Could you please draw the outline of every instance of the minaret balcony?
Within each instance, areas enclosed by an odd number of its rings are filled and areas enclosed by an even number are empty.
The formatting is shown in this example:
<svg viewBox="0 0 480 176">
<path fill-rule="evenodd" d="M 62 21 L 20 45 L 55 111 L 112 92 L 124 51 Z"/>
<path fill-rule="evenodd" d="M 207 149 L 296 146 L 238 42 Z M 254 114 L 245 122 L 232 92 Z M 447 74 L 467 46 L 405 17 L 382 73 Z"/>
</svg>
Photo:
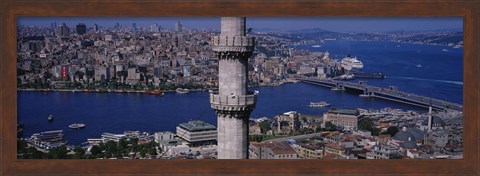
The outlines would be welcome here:
<svg viewBox="0 0 480 176">
<path fill-rule="evenodd" d="M 255 107 L 256 101 L 256 94 L 254 93 L 250 93 L 247 95 L 221 95 L 217 93 L 219 92 L 211 92 L 210 95 L 210 100 L 211 106 L 212 108 L 217 110 L 234 111 L 251 111 Z"/>
<path fill-rule="evenodd" d="M 213 45 L 212 50 L 218 52 L 230 52 L 228 51 L 235 52 L 253 52 L 254 49 L 255 39 L 256 38 L 244 36 L 225 36 L 219 35 L 221 36 L 214 36 L 212 37 L 212 41 Z"/>
</svg>

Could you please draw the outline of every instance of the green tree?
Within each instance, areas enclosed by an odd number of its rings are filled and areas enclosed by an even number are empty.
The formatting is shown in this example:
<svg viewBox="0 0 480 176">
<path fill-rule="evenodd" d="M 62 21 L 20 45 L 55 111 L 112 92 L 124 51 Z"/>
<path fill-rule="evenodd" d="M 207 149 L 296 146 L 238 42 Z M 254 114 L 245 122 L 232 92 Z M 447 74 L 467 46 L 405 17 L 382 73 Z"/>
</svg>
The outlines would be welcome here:
<svg viewBox="0 0 480 176">
<path fill-rule="evenodd" d="M 49 154 L 49 158 L 54 159 L 67 159 L 68 157 L 67 152 L 68 154 L 68 149 L 67 151 L 66 146 L 63 145 L 63 146 L 58 147 L 53 149 L 49 151 L 48 156 Z"/>
<path fill-rule="evenodd" d="M 90 151 L 93 156 L 100 156 L 102 154 L 102 150 L 100 146 L 99 145 L 96 145 L 92 146 L 92 147 Z"/>
<path fill-rule="evenodd" d="M 28 147 L 27 142 L 23 140 L 17 139 L 17 152 L 24 150 Z"/>
<path fill-rule="evenodd" d="M 80 71 L 76 71 L 74 75 L 75 75 L 75 77 L 82 79 L 83 79 L 83 78 L 85 74 L 84 72 Z"/>
<path fill-rule="evenodd" d="M 74 150 L 75 154 L 74 155 L 74 159 L 84 159 L 85 157 L 85 150 L 83 148 L 79 147 L 75 147 Z"/>
<path fill-rule="evenodd" d="M 332 123 L 333 122 L 328 121 L 326 122 L 325 123 L 325 130 L 328 131 L 336 131 L 337 127 L 337 126 Z"/>
<path fill-rule="evenodd" d="M 29 147 L 26 152 L 30 155 L 28 159 L 44 159 L 48 158 L 46 154 L 40 151 L 39 151 L 34 147 Z"/>
<path fill-rule="evenodd" d="M 109 141 L 105 144 L 105 148 L 106 152 L 111 153 L 115 153 L 117 150 L 117 143 L 114 141 Z"/>
<path fill-rule="evenodd" d="M 271 129 L 270 123 L 269 120 L 265 120 L 261 122 L 260 121 L 259 125 L 262 133 L 265 133 Z"/>
<path fill-rule="evenodd" d="M 358 124 L 358 128 L 361 129 L 369 131 L 373 134 L 371 135 L 378 136 L 380 133 L 380 129 L 376 128 L 373 127 L 373 123 L 372 119 L 368 118 L 363 118 L 365 119 L 360 120 Z"/>
<path fill-rule="evenodd" d="M 358 128 L 361 129 L 370 131 L 372 129 L 373 125 L 373 123 L 371 119 L 369 118 L 365 118 L 361 120 L 360 120 L 358 124 Z"/>
<path fill-rule="evenodd" d="M 298 73 L 294 70 L 290 68 L 288 68 L 287 71 L 288 74 L 295 74 Z"/>
<path fill-rule="evenodd" d="M 387 133 L 391 135 L 392 137 L 397 133 L 399 132 L 398 128 L 396 126 L 392 126 L 388 128 L 387 129 Z"/>
<path fill-rule="evenodd" d="M 141 150 L 140 152 L 140 156 L 143 157 L 147 156 L 146 155 L 146 151 L 145 150 Z"/>
</svg>

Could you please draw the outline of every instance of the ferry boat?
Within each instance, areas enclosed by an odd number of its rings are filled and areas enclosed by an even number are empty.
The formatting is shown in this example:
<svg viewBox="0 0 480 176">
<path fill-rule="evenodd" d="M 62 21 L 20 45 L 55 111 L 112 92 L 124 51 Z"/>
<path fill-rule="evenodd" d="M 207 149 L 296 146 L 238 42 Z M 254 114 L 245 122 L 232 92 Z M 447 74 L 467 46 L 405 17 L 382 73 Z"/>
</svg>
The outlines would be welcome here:
<svg viewBox="0 0 480 176">
<path fill-rule="evenodd" d="M 48 121 L 51 122 L 55 119 L 54 118 L 52 114 L 51 113 L 48 117 Z"/>
<path fill-rule="evenodd" d="M 72 129 L 80 129 L 85 127 L 86 125 L 82 123 L 73 123 L 75 124 L 70 124 L 68 127 Z"/>
<path fill-rule="evenodd" d="M 160 90 L 147 90 L 143 92 L 146 94 L 155 95 L 164 95 L 164 93 Z"/>
<path fill-rule="evenodd" d="M 351 80 L 355 78 L 355 75 L 353 74 L 346 74 L 339 76 L 338 79 L 343 80 Z"/>
<path fill-rule="evenodd" d="M 364 64 L 355 57 L 352 58 L 350 55 L 348 55 L 343 59 L 341 61 L 341 65 L 344 69 L 349 70 L 358 69 L 362 69 Z"/>
<path fill-rule="evenodd" d="M 189 93 L 189 89 L 178 88 L 177 87 L 176 92 L 181 94 L 185 94 Z"/>
<path fill-rule="evenodd" d="M 331 105 L 329 104 L 324 101 L 319 101 L 321 102 L 310 102 L 310 107 L 326 107 Z"/>
</svg>

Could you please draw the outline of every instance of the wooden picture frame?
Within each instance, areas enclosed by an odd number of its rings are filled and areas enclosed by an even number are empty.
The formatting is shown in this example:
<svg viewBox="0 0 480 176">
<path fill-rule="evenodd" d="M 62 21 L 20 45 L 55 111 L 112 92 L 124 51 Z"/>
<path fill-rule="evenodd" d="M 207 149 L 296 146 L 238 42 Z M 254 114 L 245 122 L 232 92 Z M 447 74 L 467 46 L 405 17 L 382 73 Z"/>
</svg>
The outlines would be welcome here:
<svg viewBox="0 0 480 176">
<path fill-rule="evenodd" d="M 0 8 L 1 21 L 0 50 L 0 75 L 1 93 L 0 108 L 1 136 L 0 140 L 1 158 L 1 175 L 23 175 L 40 174 L 44 175 L 103 174 L 108 175 L 129 174 L 133 175 L 144 174 L 216 174 L 294 174 L 369 174 L 425 174 L 476 175 L 480 174 L 479 167 L 479 106 L 479 67 L 479 41 L 480 1 L 466 1 L 444 0 L 439 2 L 427 0 L 383 1 L 360 2 L 356 1 L 339 2 L 335 1 L 322 2 L 297 0 L 293 1 L 212 1 L 116 1 L 112 0 L 102 1 L 77 0 L 71 1 L 54 1 L 2 0 Z M 267 17 L 280 16 L 330 16 L 349 17 L 353 16 L 366 17 L 463 17 L 464 23 L 464 159 L 458 160 L 23 160 L 17 159 L 16 152 L 17 92 L 16 83 L 16 19 L 22 16 L 80 16 L 84 17 L 91 16 L 121 17 L 160 16 L 259 16 Z"/>
</svg>

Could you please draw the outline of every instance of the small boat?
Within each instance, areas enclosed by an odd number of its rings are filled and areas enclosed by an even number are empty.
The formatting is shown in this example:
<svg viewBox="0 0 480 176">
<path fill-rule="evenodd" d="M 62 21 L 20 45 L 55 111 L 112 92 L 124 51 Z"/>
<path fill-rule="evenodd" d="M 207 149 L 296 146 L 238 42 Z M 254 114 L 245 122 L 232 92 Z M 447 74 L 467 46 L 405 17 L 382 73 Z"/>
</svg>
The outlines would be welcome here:
<svg viewBox="0 0 480 176">
<path fill-rule="evenodd" d="M 359 97 L 371 97 L 371 95 L 369 94 L 360 94 Z"/>
<path fill-rule="evenodd" d="M 443 52 L 447 52 L 449 50 L 445 49 L 442 49 Z"/>
<path fill-rule="evenodd" d="M 48 117 L 48 121 L 51 122 L 55 119 L 54 118 L 52 114 L 51 113 Z"/>
<path fill-rule="evenodd" d="M 85 127 L 86 125 L 82 123 L 73 123 L 75 124 L 70 124 L 68 127 L 72 129 L 80 129 Z"/>
<path fill-rule="evenodd" d="M 329 104 L 324 101 L 319 101 L 321 102 L 310 102 L 310 107 L 326 107 L 331 105 Z"/>
<path fill-rule="evenodd" d="M 312 45 L 312 47 L 316 48 L 320 48 L 322 46 L 320 45 Z"/>
<path fill-rule="evenodd" d="M 164 95 L 164 93 L 160 90 L 148 90 L 143 92 L 146 94 L 155 95 Z"/>
<path fill-rule="evenodd" d="M 189 89 L 178 88 L 177 87 L 176 92 L 181 94 L 185 94 L 189 93 Z"/>
<path fill-rule="evenodd" d="M 421 68 L 423 66 L 419 64 L 417 65 L 416 66 L 416 67 Z"/>
<path fill-rule="evenodd" d="M 330 89 L 333 91 L 345 91 L 345 88 L 343 87 L 334 87 Z"/>
</svg>

